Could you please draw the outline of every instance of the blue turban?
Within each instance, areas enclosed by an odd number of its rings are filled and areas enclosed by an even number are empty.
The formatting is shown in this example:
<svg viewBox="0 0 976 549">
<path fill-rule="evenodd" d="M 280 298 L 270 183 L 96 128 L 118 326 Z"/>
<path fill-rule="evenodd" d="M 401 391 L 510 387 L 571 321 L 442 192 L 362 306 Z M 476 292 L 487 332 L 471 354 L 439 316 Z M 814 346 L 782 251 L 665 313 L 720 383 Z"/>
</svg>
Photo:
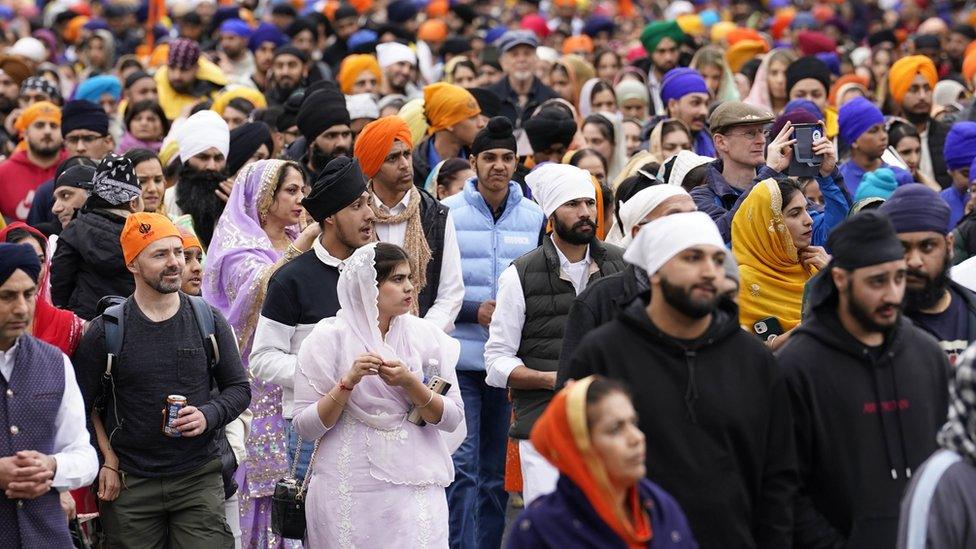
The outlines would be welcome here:
<svg viewBox="0 0 976 549">
<path fill-rule="evenodd" d="M 508 31 L 507 27 L 502 26 L 498 26 L 491 29 L 486 33 L 485 40 L 486 44 L 493 44 L 503 35 Z"/>
<path fill-rule="evenodd" d="M 230 34 L 246 39 L 250 38 L 253 32 L 251 28 L 243 20 L 236 18 L 226 19 L 220 26 L 218 31 L 222 34 Z"/>
<path fill-rule="evenodd" d="M 970 166 L 976 156 L 976 122 L 968 121 L 961 121 L 953 124 L 946 137 L 943 152 L 947 170 L 959 170 Z"/>
<path fill-rule="evenodd" d="M 880 206 L 879 211 L 887 215 L 891 221 L 897 233 L 922 232 L 936 232 L 947 235 L 950 216 L 950 208 L 937 192 L 921 184 L 913 183 L 898 187 L 885 202 Z"/>
<path fill-rule="evenodd" d="M 0 285 L 4 284 L 16 270 L 20 269 L 30 276 L 32 280 L 36 283 L 40 275 L 41 265 L 36 252 L 31 245 L 15 243 L 0 243 Z"/>
<path fill-rule="evenodd" d="M 615 31 L 615 26 L 612 20 L 604 16 L 591 16 L 586 23 L 582 31 L 586 36 L 594 37 L 601 32 L 605 32 L 611 34 Z"/>
<path fill-rule="evenodd" d="M 814 15 L 808 11 L 804 11 L 796 14 L 790 25 L 791 30 L 812 29 L 818 28 L 818 23 Z"/>
<path fill-rule="evenodd" d="M 838 119 L 840 135 L 848 144 L 854 144 L 860 136 L 875 125 L 884 123 L 884 117 L 880 110 L 871 102 L 863 97 L 857 97 L 845 103 L 840 109 Z"/>
<path fill-rule="evenodd" d="M 379 37 L 375 31 L 368 29 L 361 29 L 350 36 L 347 41 L 347 46 L 349 50 L 355 50 L 359 47 L 376 41 Z"/>
<path fill-rule="evenodd" d="M 811 101 L 806 99 L 793 99 L 787 103 L 783 110 L 784 113 L 796 110 L 805 110 L 817 118 L 817 120 L 824 120 L 824 115 L 817 105 Z"/>
<path fill-rule="evenodd" d="M 394 23 L 404 23 L 415 17 L 419 12 L 418 8 L 409 0 L 396 0 L 387 6 L 387 17 L 389 22 Z"/>
<path fill-rule="evenodd" d="M 689 68 L 676 68 L 667 72 L 664 76 L 661 86 L 661 98 L 665 106 L 672 99 L 678 100 L 687 95 L 693 93 L 699 93 L 708 94 L 709 92 L 707 85 L 703 78 L 696 70 Z"/>
<path fill-rule="evenodd" d="M 831 73 L 837 77 L 840 73 L 841 68 L 840 65 L 840 58 L 835 52 L 822 52 L 815 54 L 815 57 L 819 59 L 829 68 Z"/>
<path fill-rule="evenodd" d="M 261 23 L 253 32 L 250 36 L 248 43 L 248 47 L 252 52 L 257 50 L 263 43 L 268 42 L 273 43 L 275 48 L 282 46 L 288 42 L 287 38 L 275 25 L 268 23 Z"/>
<path fill-rule="evenodd" d="M 109 75 L 97 75 L 89 78 L 82 82 L 75 91 L 74 100 L 86 100 L 98 104 L 103 94 L 111 94 L 116 101 L 120 98 L 122 90 L 122 85 L 117 77 Z"/>
</svg>

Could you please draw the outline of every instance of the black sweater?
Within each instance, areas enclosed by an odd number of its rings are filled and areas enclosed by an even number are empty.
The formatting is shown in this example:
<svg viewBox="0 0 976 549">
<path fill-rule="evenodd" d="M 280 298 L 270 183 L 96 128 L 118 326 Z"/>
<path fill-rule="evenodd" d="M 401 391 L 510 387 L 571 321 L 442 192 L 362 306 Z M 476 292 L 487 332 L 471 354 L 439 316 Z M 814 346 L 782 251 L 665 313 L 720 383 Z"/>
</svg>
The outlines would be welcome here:
<svg viewBox="0 0 976 549">
<path fill-rule="evenodd" d="M 632 391 L 641 429 L 647 437 L 647 477 L 673 495 L 685 512 L 697 540 L 703 548 L 788 547 L 791 540 L 792 506 L 796 485 L 795 462 L 788 397 L 774 358 L 758 339 L 739 328 L 737 309 L 730 301 L 722 303 L 707 331 L 696 341 L 681 341 L 664 334 L 653 325 L 645 310 L 647 300 L 638 297 L 614 320 L 594 330 L 582 340 L 570 362 L 566 377 L 579 378 L 577 372 L 600 374 L 626 383 Z"/>
<path fill-rule="evenodd" d="M 934 339 L 902 317 L 879 350 L 871 350 L 844 330 L 837 315 L 836 288 L 828 275 L 815 278 L 811 289 L 812 315 L 795 332 L 777 356 L 786 376 L 792 407 L 801 486 L 795 505 L 795 547 L 894 547 L 898 525 L 899 503 L 910 475 L 936 448 L 935 435 L 946 418 L 948 381 L 946 356 Z"/>
</svg>

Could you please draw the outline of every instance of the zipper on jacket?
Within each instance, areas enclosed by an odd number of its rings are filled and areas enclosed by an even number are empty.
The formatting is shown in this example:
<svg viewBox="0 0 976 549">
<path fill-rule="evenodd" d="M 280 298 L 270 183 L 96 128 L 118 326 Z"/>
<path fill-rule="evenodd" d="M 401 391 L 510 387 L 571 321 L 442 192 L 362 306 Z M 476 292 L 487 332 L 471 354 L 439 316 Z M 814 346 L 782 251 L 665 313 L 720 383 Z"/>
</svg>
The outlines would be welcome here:
<svg viewBox="0 0 976 549">
<path fill-rule="evenodd" d="M 695 359 L 696 357 L 696 351 L 689 349 L 684 349 L 684 355 L 688 372 L 688 379 L 685 397 L 684 398 L 689 419 L 694 424 L 698 424 L 695 408 L 695 403 L 698 399 L 699 395 L 698 391 L 695 371 L 696 367 Z"/>
<path fill-rule="evenodd" d="M 876 412 L 879 422 L 888 465 L 891 478 L 895 481 L 899 478 L 892 454 L 892 451 L 885 423 L 883 407 L 883 400 L 880 393 L 878 365 L 873 356 L 867 349 L 863 349 L 862 354 L 868 361 L 871 374 L 873 392 L 875 399 Z"/>
</svg>

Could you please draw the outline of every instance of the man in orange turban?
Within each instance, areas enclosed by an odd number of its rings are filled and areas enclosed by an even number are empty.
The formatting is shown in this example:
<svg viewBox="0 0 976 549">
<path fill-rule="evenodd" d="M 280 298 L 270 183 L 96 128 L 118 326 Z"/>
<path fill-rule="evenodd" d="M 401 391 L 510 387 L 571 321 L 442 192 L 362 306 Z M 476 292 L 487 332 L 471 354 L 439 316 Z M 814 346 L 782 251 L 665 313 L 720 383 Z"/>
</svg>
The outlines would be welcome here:
<svg viewBox="0 0 976 549">
<path fill-rule="evenodd" d="M 375 56 L 368 54 L 353 54 L 345 58 L 341 63 L 337 77 L 342 92 L 347 95 L 366 93 L 375 93 L 379 91 L 379 87 L 382 80 L 382 71 Z"/>
<path fill-rule="evenodd" d="M 424 110 L 428 125 L 428 136 L 419 142 L 414 153 L 413 166 L 414 182 L 422 188 L 432 168 L 443 160 L 456 157 L 467 159 L 469 155 L 468 149 L 472 144 L 476 135 L 486 123 L 486 118 L 481 115 L 481 110 L 473 95 L 465 89 L 457 85 L 444 83 L 436 83 L 424 87 Z"/>
<path fill-rule="evenodd" d="M 433 322 L 445 330 L 452 330 L 464 296 L 459 250 L 453 222 L 448 209 L 426 192 L 414 185 L 412 156 L 412 142 L 409 127 L 400 117 L 391 114 L 366 125 L 355 142 L 354 157 L 360 162 L 364 175 L 369 178 L 371 205 L 375 215 L 374 226 L 378 240 L 401 246 L 408 254 L 414 290 L 412 312 Z"/>
<path fill-rule="evenodd" d="M 921 55 L 914 55 L 902 58 L 891 66 L 888 76 L 888 88 L 896 112 L 914 124 L 921 137 L 921 156 L 918 169 L 931 180 L 937 181 L 941 186 L 946 187 L 952 182 L 941 153 L 949 130 L 949 125 L 932 118 L 931 113 L 933 98 L 933 90 L 938 80 L 937 68 L 929 57 Z"/>
<path fill-rule="evenodd" d="M 15 152 L 0 164 L 0 215 L 10 221 L 26 221 L 33 201 L 36 189 L 44 182 L 54 177 L 57 166 L 66 155 L 62 150 L 61 117 L 61 110 L 51 102 L 43 101 L 35 103 L 23 111 L 15 123 L 15 128 L 20 134 L 22 139 Z"/>
</svg>

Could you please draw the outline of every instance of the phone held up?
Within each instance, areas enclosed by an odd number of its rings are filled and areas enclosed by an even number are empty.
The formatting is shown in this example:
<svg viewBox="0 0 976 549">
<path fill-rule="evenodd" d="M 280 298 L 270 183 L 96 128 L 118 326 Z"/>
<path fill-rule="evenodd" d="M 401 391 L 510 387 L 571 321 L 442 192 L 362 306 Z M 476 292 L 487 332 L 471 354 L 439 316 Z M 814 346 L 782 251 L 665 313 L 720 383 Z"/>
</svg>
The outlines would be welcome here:
<svg viewBox="0 0 976 549">
<path fill-rule="evenodd" d="M 819 173 L 822 160 L 822 155 L 813 154 L 813 144 L 824 136 L 822 125 L 815 123 L 793 124 L 793 139 L 797 140 L 793 147 L 793 152 L 787 172 L 790 177 L 816 177 Z"/>
<path fill-rule="evenodd" d="M 753 332 L 766 343 L 770 343 L 785 332 L 784 331 L 781 324 L 777 318 L 771 316 L 759 320 L 753 324 Z"/>
</svg>

